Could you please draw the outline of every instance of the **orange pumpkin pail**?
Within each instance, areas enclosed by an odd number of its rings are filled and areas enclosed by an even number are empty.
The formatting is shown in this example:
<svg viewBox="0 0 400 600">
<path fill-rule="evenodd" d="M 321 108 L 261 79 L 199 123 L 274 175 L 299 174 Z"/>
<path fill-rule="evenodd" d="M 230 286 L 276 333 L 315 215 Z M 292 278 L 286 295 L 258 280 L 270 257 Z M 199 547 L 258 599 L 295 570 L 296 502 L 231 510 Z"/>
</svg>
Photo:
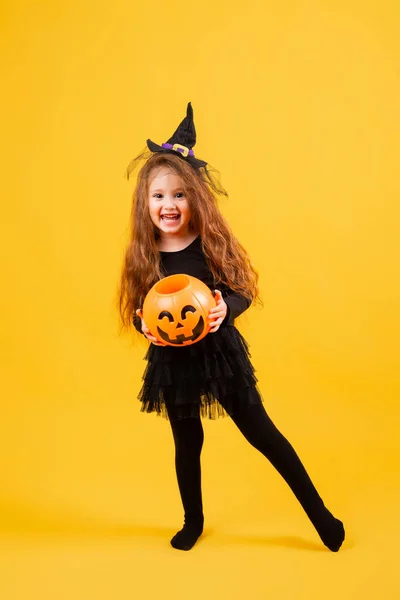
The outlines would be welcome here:
<svg viewBox="0 0 400 600">
<path fill-rule="evenodd" d="M 217 305 L 210 289 L 203 282 L 196 278 L 185 274 L 176 274 L 164 278 L 159 281 L 151 288 L 146 297 L 143 306 L 143 318 L 152 335 L 156 337 L 159 341 L 171 346 L 185 346 L 198 342 L 206 336 L 210 329 L 208 318 L 210 309 Z"/>
</svg>

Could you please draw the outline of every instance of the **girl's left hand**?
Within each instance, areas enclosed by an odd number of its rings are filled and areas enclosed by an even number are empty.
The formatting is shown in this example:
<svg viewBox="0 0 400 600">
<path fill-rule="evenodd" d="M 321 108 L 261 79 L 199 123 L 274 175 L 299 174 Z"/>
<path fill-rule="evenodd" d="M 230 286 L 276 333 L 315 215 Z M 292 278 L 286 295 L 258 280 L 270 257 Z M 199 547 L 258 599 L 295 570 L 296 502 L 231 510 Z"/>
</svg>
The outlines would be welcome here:
<svg viewBox="0 0 400 600">
<path fill-rule="evenodd" d="M 226 316 L 228 309 L 227 305 L 223 299 L 222 294 L 219 290 L 215 290 L 214 295 L 217 304 L 215 308 L 210 309 L 209 316 L 209 321 L 211 326 L 210 333 L 216 332 L 219 328 Z"/>
</svg>

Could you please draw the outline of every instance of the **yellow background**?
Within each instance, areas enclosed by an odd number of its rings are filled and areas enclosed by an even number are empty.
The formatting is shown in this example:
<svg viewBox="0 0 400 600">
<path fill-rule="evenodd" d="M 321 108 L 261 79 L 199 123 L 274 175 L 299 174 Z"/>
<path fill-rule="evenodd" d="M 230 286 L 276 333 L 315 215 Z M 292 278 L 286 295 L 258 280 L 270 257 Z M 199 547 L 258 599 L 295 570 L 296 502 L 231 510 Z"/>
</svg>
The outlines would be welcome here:
<svg viewBox="0 0 400 600">
<path fill-rule="evenodd" d="M 398 598 L 399 482 L 399 195 L 400 5 L 393 1 L 320 0 L 228 2 L 224 0 L 128 2 L 18 0 L 1 4 L 2 232 L 1 355 L 2 361 L 0 586 L 4 600 L 135 598 L 347 598 Z M 298 452 L 329 508 L 346 523 L 347 541 L 338 555 L 326 550 L 289 489 L 263 457 L 246 444 L 229 420 L 204 423 L 206 438 L 203 459 L 206 535 L 190 553 L 175 552 L 167 543 L 183 519 L 174 473 L 172 436 L 167 421 L 140 413 L 137 399 L 146 344 L 119 335 L 115 296 L 128 228 L 132 186 L 122 177 L 127 164 L 144 146 L 147 137 L 163 143 L 184 116 L 187 102 L 192 101 L 198 134 L 197 154 L 219 169 L 231 197 L 220 206 L 260 273 L 264 308 L 250 310 L 238 324 L 250 343 L 267 411 Z"/>
</svg>

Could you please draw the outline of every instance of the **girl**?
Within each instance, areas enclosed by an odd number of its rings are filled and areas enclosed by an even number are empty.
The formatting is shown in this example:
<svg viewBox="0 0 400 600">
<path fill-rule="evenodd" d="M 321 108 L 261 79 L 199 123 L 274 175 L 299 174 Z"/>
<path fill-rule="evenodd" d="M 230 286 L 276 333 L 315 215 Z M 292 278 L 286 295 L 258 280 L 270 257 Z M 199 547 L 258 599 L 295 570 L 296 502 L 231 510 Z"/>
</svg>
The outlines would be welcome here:
<svg viewBox="0 0 400 600">
<path fill-rule="evenodd" d="M 338 551 L 345 537 L 343 524 L 327 509 L 294 449 L 270 419 L 264 408 L 246 342 L 234 325 L 234 320 L 258 299 L 258 277 L 245 250 L 236 239 L 217 207 L 216 195 L 226 193 L 207 163 L 196 158 L 193 151 L 196 139 L 192 108 L 189 102 L 186 116 L 169 141 L 160 146 L 148 139 L 145 151 L 129 164 L 128 177 L 140 161 L 146 160 L 139 173 L 133 200 L 131 238 L 124 261 L 119 292 L 119 308 L 123 326 L 133 324 L 151 343 L 146 355 L 147 364 L 139 397 L 143 411 L 160 413 L 170 421 L 175 447 L 175 462 L 177 479 L 184 511 L 184 526 L 171 540 L 172 547 L 182 550 L 190 550 L 203 532 L 203 515 L 200 456 L 203 442 L 202 417 L 214 418 L 228 414 L 246 439 L 269 460 L 289 485 L 326 546 L 332 551 Z M 141 309 L 145 296 L 154 283 L 162 277 L 180 273 L 185 273 L 199 278 L 214 291 L 216 306 L 209 313 L 211 331 L 204 339 L 190 346 L 172 347 L 160 343 L 151 334 L 142 317 Z"/>
</svg>

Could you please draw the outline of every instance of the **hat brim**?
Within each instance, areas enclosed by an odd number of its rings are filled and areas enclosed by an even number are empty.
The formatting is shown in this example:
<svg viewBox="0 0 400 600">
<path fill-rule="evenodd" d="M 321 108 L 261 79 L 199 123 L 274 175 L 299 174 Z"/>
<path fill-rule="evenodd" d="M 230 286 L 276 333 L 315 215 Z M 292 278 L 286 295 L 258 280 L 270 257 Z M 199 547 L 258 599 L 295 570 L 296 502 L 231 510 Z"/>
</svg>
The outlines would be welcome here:
<svg viewBox="0 0 400 600">
<path fill-rule="evenodd" d="M 188 156 L 184 157 L 180 152 L 169 149 L 164 148 L 161 146 L 148 139 L 147 144 L 148 148 L 153 152 L 162 153 L 171 153 L 178 156 L 193 166 L 193 167 L 198 169 L 207 165 L 207 162 L 203 161 L 192 156 Z"/>
</svg>

